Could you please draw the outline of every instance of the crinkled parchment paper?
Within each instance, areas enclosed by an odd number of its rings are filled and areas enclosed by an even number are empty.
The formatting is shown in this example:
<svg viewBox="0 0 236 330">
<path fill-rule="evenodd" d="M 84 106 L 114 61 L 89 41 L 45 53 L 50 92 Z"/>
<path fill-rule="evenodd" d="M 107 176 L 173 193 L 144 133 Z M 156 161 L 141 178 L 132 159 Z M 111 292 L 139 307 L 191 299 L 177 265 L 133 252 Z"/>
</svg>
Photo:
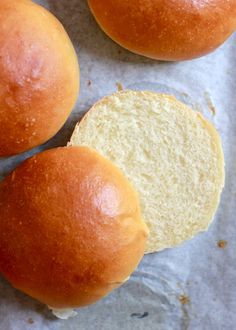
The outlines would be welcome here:
<svg viewBox="0 0 236 330">
<path fill-rule="evenodd" d="M 96 100 L 120 88 L 143 89 L 170 93 L 204 114 L 208 119 L 214 123 L 222 137 L 226 161 L 226 184 L 218 212 L 208 232 L 200 234 L 194 239 L 174 249 L 145 256 L 138 269 L 125 285 L 95 305 L 78 310 L 78 316 L 67 321 L 55 319 L 46 307 L 15 290 L 4 280 L 0 279 L 0 330 L 92 330 L 96 329 L 103 330 L 183 330 L 187 329 L 206 330 L 236 330 L 236 160 L 236 35 L 232 36 L 222 47 L 212 54 L 196 60 L 179 63 L 168 63 L 153 61 L 133 54 L 119 47 L 101 32 L 90 13 L 85 0 L 50 0 L 38 2 L 46 6 L 61 20 L 73 41 L 79 56 L 81 71 L 81 90 L 79 99 L 74 111 L 64 128 L 47 144 L 23 155 L 6 159 L 0 159 L 0 176 L 2 177 L 14 168 L 19 162 L 40 150 L 66 144 L 73 130 L 74 125 Z"/>
</svg>

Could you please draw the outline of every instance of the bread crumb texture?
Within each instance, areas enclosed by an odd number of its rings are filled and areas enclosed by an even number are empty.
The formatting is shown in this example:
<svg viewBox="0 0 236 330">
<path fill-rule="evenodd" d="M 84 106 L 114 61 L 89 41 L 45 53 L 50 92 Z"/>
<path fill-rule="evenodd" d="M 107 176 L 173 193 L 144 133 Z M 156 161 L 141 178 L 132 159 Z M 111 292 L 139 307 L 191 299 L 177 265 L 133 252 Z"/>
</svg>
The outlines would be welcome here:
<svg viewBox="0 0 236 330">
<path fill-rule="evenodd" d="M 105 98 L 95 104 L 76 127 L 71 140 L 72 145 L 82 145 L 92 147 L 116 164 L 125 173 L 140 195 L 141 207 L 144 219 L 150 230 L 149 241 L 146 254 L 175 246 L 191 238 L 196 234 L 207 229 L 216 211 L 224 183 L 224 158 L 220 138 L 215 128 L 198 113 L 192 110 L 171 96 L 151 92 L 129 91 L 121 91 Z"/>
</svg>

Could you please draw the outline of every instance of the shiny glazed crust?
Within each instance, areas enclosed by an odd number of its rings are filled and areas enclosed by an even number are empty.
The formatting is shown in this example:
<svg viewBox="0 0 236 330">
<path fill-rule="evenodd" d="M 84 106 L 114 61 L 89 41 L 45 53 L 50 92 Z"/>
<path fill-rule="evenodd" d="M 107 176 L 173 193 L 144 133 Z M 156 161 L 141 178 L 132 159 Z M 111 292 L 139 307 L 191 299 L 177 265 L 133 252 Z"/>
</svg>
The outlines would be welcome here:
<svg viewBox="0 0 236 330">
<path fill-rule="evenodd" d="M 1 0 L 0 5 L 0 104 L 0 130 L 1 134 L 0 147 L 0 157 L 20 153 L 43 143 L 52 137 L 63 126 L 73 107 L 77 98 L 79 86 L 79 70 L 77 57 L 71 42 L 62 25 L 52 14 L 42 7 L 30 1 L 24 0 Z"/>
<path fill-rule="evenodd" d="M 87 0 L 92 12 L 101 28 L 117 43 L 133 52 L 155 59 L 173 61 L 191 59 L 204 55 L 212 51 L 225 41 L 233 32 L 236 28 L 236 4 L 235 0 L 226 1 L 222 0 L 154 0 Z"/>
<path fill-rule="evenodd" d="M 55 308 L 69 308 L 82 306 L 93 303 L 107 294 L 115 288 L 121 285 L 136 268 L 144 253 L 147 235 L 147 228 L 141 218 L 138 196 L 125 176 L 112 163 L 93 151 L 85 147 L 68 147 L 54 149 L 39 154 L 26 161 L 2 182 L 0 186 L 0 272 L 17 288 L 46 304 Z"/>
</svg>

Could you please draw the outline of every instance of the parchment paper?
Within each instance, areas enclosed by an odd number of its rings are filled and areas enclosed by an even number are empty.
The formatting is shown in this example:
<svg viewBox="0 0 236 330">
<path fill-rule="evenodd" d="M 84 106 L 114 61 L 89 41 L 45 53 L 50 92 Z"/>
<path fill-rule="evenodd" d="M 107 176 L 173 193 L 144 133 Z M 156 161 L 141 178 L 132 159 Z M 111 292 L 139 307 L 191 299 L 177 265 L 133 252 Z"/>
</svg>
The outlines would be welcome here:
<svg viewBox="0 0 236 330">
<path fill-rule="evenodd" d="M 226 161 L 226 184 L 219 209 L 212 225 L 207 233 L 200 234 L 194 239 L 174 249 L 145 256 L 137 271 L 125 285 L 95 305 L 78 310 L 78 317 L 66 321 L 56 320 L 46 307 L 15 290 L 4 280 L 0 279 L 0 330 L 65 330 L 134 330 L 183 330 L 187 329 L 206 330 L 236 330 L 236 177 L 236 35 L 232 36 L 222 47 L 212 54 L 196 60 L 179 63 L 168 63 L 153 61 L 133 54 L 119 47 L 101 32 L 90 13 L 85 0 L 49 0 L 39 2 L 48 8 L 61 20 L 73 41 L 79 56 L 81 71 L 81 90 L 79 99 L 74 111 L 67 123 L 57 136 L 45 145 L 23 155 L 6 159 L 0 159 L 0 176 L 2 177 L 12 170 L 19 162 L 40 150 L 66 144 L 76 123 L 84 112 L 98 99 L 115 91 L 119 83 L 125 88 L 144 89 L 171 93 L 201 112 L 214 123 L 222 137 Z"/>
</svg>

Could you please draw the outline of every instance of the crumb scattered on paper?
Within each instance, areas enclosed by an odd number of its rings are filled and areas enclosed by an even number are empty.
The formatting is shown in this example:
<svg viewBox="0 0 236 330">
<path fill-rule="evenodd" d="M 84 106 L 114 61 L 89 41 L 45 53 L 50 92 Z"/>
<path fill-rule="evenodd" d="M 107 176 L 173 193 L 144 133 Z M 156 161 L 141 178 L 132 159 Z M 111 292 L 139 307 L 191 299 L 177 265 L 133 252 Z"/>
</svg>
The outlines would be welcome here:
<svg viewBox="0 0 236 330">
<path fill-rule="evenodd" d="M 190 322 L 190 318 L 188 310 L 188 308 L 190 304 L 190 299 L 187 295 L 183 294 L 179 296 L 179 300 L 182 312 L 183 318 L 183 330 L 188 330 L 189 328 Z"/>
<path fill-rule="evenodd" d="M 119 91 L 125 90 L 124 89 L 121 83 L 119 82 L 116 83 L 117 89 Z"/>
<path fill-rule="evenodd" d="M 224 249 L 227 245 L 228 242 L 225 240 L 219 240 L 217 244 L 219 248 Z"/>
<path fill-rule="evenodd" d="M 182 96 L 186 97 L 190 97 L 189 96 L 186 92 L 181 92 Z"/>
<path fill-rule="evenodd" d="M 26 321 L 30 324 L 34 324 L 34 322 L 32 318 L 30 318 Z"/>
<path fill-rule="evenodd" d="M 206 91 L 204 94 L 205 98 L 207 104 L 209 109 L 214 116 L 216 115 L 216 109 L 213 103 L 210 93 Z"/>
<path fill-rule="evenodd" d="M 142 313 L 144 314 L 140 313 L 133 313 L 132 312 L 131 317 L 135 317 L 141 319 L 146 317 L 150 314 L 147 312 Z"/>
<path fill-rule="evenodd" d="M 179 300 L 182 305 L 186 305 L 190 303 L 190 300 L 188 296 L 184 295 L 180 295 L 179 298 Z"/>
</svg>

